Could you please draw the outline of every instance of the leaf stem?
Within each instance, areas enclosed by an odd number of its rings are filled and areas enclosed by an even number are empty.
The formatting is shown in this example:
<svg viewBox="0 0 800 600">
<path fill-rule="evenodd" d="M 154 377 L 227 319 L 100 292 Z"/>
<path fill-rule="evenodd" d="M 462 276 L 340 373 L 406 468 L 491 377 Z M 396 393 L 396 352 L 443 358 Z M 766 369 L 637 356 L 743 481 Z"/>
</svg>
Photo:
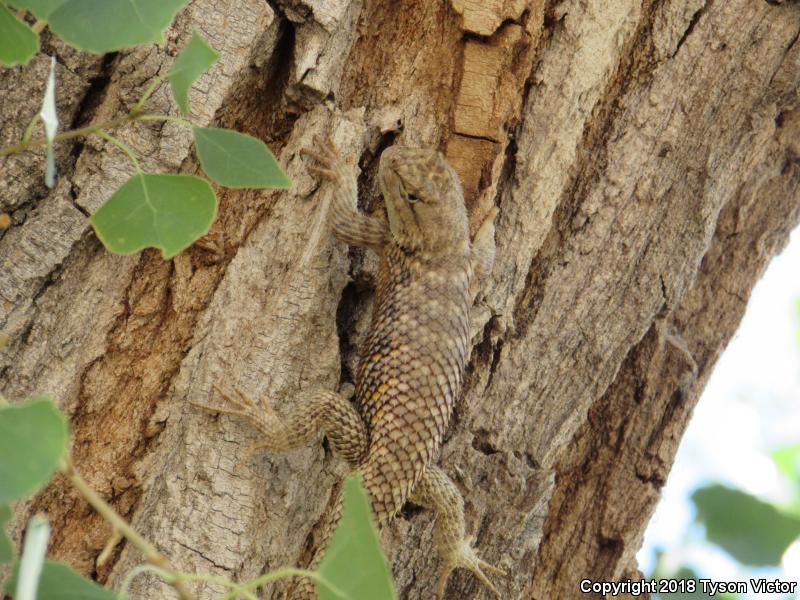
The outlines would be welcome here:
<svg viewBox="0 0 800 600">
<path fill-rule="evenodd" d="M 274 571 L 270 572 L 250 581 L 239 585 L 244 590 L 252 590 L 279 579 L 296 576 L 309 578 L 321 584 L 339 598 L 347 598 L 343 593 L 325 578 L 318 573 L 313 571 L 289 567 L 285 567 Z M 233 600 L 236 596 L 236 590 L 233 590 L 222 597 L 218 600 Z"/>
<path fill-rule="evenodd" d="M 26 128 L 21 141 L 23 143 L 28 143 L 31 137 L 35 126 L 41 119 L 41 113 L 37 112 L 31 120 L 29 124 Z"/>
<path fill-rule="evenodd" d="M 121 584 L 119 594 L 122 598 L 127 599 L 129 589 L 134 579 L 139 575 L 143 573 L 150 572 L 155 574 L 165 581 L 169 580 L 172 576 L 167 572 L 160 568 L 149 564 L 143 564 L 135 567 L 126 575 Z"/>
<path fill-rule="evenodd" d="M 164 77 L 157 77 L 150 84 L 128 114 L 110 120 L 102 123 L 60 133 L 53 138 L 53 142 L 90 135 L 104 129 L 110 129 L 128 121 L 173 120 L 185 126 L 193 127 L 190 123 L 180 118 L 166 115 L 143 115 L 139 114 L 144 104 L 155 91 L 159 84 L 164 81 Z M 18 144 L 0 148 L 0 157 L 38 147 L 47 145 L 48 140 L 44 138 L 30 139 L 33 128 L 40 118 L 38 112 L 27 127 L 21 140 Z M 34 31 L 39 32 L 47 25 L 46 21 L 38 19 L 33 27 Z"/>
<path fill-rule="evenodd" d="M 114 529 L 103 550 L 96 561 L 97 567 L 102 567 L 107 561 L 117 544 L 122 540 L 123 536 L 118 530 Z"/>
<path fill-rule="evenodd" d="M 139 121 L 172 121 L 188 128 L 194 128 L 193 124 L 185 119 L 176 116 L 152 114 L 138 114 L 136 106 L 130 113 L 96 125 L 92 125 L 59 133 L 54 137 L 53 142 L 61 141 L 78 137 L 88 136 L 94 134 L 100 135 L 101 130 L 111 129 L 126 122 Z M 30 140 L 34 126 L 40 119 L 38 112 L 28 126 L 21 141 L 17 144 L 0 148 L 0 157 L 28 150 L 37 147 L 46 146 L 47 142 L 45 137 Z"/>
<path fill-rule="evenodd" d="M 100 137 L 108 141 L 117 147 L 125 153 L 134 165 L 137 173 L 144 173 L 131 147 L 102 129 L 98 129 L 95 133 Z"/>
<path fill-rule="evenodd" d="M 66 457 L 60 469 L 79 492 L 93 508 L 121 534 L 144 554 L 149 563 L 162 569 L 175 579 L 171 584 L 179 594 L 181 600 L 194 600 L 193 596 L 182 584 L 168 559 L 163 555 L 148 541 L 143 537 L 91 488 L 88 484 L 75 470 L 70 457 Z"/>
<path fill-rule="evenodd" d="M 249 600 L 258 600 L 256 596 L 250 592 L 248 584 L 239 584 L 231 581 L 223 577 L 209 574 L 198 574 L 178 573 L 177 578 L 181 581 L 203 581 L 222 585 L 232 589 L 226 594 L 225 598 L 229 597 L 234 598 L 243 595 Z"/>
<path fill-rule="evenodd" d="M 142 108 L 144 104 L 155 91 L 158 86 L 165 79 L 161 77 L 157 77 L 152 81 L 143 94 L 134 106 L 131 111 L 130 115 L 137 115 Z"/>
<path fill-rule="evenodd" d="M 59 133 L 53 139 L 54 142 L 79 137 L 91 135 L 102 129 L 109 129 L 129 121 L 136 120 L 132 114 L 127 114 L 100 124 L 89 126 Z M 17 144 L 0 148 L 0 157 L 38 147 L 47 145 L 47 139 L 43 137 L 32 140 L 24 140 Z"/>
<path fill-rule="evenodd" d="M 150 114 L 142 114 L 135 117 L 136 120 L 141 121 L 169 121 L 177 123 L 185 127 L 193 129 L 196 126 L 187 120 L 180 117 L 170 115 Z"/>
</svg>

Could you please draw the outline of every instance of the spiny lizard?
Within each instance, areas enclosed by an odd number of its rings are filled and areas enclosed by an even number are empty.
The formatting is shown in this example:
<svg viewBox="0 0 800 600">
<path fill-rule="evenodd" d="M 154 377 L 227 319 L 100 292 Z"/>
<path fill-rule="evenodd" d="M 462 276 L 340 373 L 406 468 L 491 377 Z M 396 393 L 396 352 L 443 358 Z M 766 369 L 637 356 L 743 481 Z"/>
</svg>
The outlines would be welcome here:
<svg viewBox="0 0 800 600">
<path fill-rule="evenodd" d="M 389 219 L 365 215 L 357 209 L 356 173 L 344 165 L 331 142 L 319 142 L 314 150 L 302 151 L 320 164 L 309 170 L 334 185 L 329 218 L 333 235 L 352 246 L 366 246 L 381 255 L 372 321 L 356 375 L 355 406 L 346 397 L 331 391 L 318 391 L 296 401 L 293 412 L 282 418 L 242 395 L 234 399 L 220 391 L 229 406 L 201 406 L 214 411 L 238 415 L 251 421 L 265 437 L 258 447 L 282 451 L 308 444 L 322 429 L 334 450 L 362 475 L 379 528 L 395 516 L 407 500 L 436 512 L 434 541 L 443 563 L 436 593 L 441 596 L 453 568 L 469 568 L 495 595 L 499 593 L 483 572 L 504 573 L 477 557 L 465 532 L 464 502 L 455 485 L 431 460 L 440 445 L 461 388 L 464 368 L 470 352 L 469 313 L 476 292 L 493 265 L 494 253 L 494 207 L 470 243 L 467 213 L 458 176 L 437 150 L 392 147 L 384 151 L 379 162 L 378 179 Z M 341 515 L 341 497 L 326 517 L 314 561 L 318 562 Z M 310 582 L 301 583 L 292 598 L 312 599 L 317 597 Z"/>
</svg>

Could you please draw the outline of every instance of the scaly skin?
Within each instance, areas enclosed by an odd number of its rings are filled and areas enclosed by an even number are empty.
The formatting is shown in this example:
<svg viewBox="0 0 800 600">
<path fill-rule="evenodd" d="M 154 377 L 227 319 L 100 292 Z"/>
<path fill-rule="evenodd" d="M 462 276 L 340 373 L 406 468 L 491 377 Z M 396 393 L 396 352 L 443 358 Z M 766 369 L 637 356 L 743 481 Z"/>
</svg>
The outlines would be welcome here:
<svg viewBox="0 0 800 600">
<path fill-rule="evenodd" d="M 437 593 L 442 596 L 450 572 L 458 566 L 471 570 L 494 594 L 500 595 L 483 572 L 504 573 L 476 557 L 465 532 L 463 501 L 456 487 L 443 471 L 430 463 L 441 442 L 461 387 L 464 368 L 469 354 L 469 312 L 476 289 L 491 269 L 494 255 L 494 210 L 470 243 L 466 209 L 457 175 L 437 150 L 391 147 L 380 158 L 378 177 L 389 221 L 358 212 L 355 173 L 341 162 L 331 142 L 316 144 L 316 151 L 303 151 L 321 165 L 310 170 L 334 185 L 330 216 L 331 232 L 349 245 L 367 246 L 380 254 L 377 291 L 372 321 L 356 376 L 355 406 L 339 394 L 322 390 L 294 403 L 294 412 L 282 419 L 240 394 L 237 400 L 224 395 L 229 407 L 203 407 L 248 418 L 265 436 L 259 447 L 280 451 L 307 444 L 320 430 L 325 430 L 334 451 L 345 458 L 362 476 L 379 528 L 395 516 L 407 500 L 436 511 L 434 540 L 443 563 Z M 341 498 L 325 519 L 312 567 L 318 563 L 341 515 Z M 310 582 L 301 582 L 291 598 L 306 600 L 317 597 Z"/>
</svg>

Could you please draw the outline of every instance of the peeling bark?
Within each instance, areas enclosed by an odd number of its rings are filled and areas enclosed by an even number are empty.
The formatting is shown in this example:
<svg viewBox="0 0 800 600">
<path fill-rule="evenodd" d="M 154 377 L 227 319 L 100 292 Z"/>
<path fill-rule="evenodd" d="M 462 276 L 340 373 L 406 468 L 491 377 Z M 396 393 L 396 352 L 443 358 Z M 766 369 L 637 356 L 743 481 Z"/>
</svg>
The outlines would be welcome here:
<svg viewBox="0 0 800 600">
<path fill-rule="evenodd" d="M 124 156 L 100 139 L 62 145 L 57 156 L 60 179 L 53 191 L 41 185 L 42 153 L 6 157 L 0 165 L 0 212 L 10 213 L 12 226 L 0 233 L 0 327 L 11 341 L 0 353 L 0 392 L 11 399 L 51 392 L 71 419 L 75 462 L 93 486 L 183 570 L 213 572 L 242 579 L 307 558 L 314 528 L 344 467 L 321 445 L 286 455 L 262 454 L 235 470 L 256 434 L 240 421 L 197 412 L 188 402 L 210 400 L 212 381 L 271 400 L 280 412 L 304 389 L 350 382 L 369 315 L 376 263 L 369 253 L 345 248 L 326 236 L 316 248 L 305 248 L 319 198 L 298 150 L 329 132 L 359 175 L 364 210 L 382 210 L 374 179 L 379 153 L 392 143 L 438 146 L 462 176 L 473 227 L 497 204 L 497 260 L 488 289 L 475 308 L 473 348 L 466 386 L 440 460 L 463 491 L 482 557 L 509 570 L 501 588 L 505 598 L 578 598 L 580 580 L 637 577 L 636 554 L 688 420 L 717 358 L 737 327 L 751 289 L 800 217 L 800 5 L 746 0 L 622 0 L 618 2 L 517 0 L 435 2 L 196 0 L 175 20 L 163 43 L 101 57 L 84 56 L 47 39 L 44 47 L 59 58 L 59 118 L 74 127 L 112 117 L 130 108 L 155 74 L 163 74 L 196 28 L 223 56 L 193 87 L 193 122 L 237 128 L 267 141 L 296 184 L 289 192 L 220 190 L 220 216 L 206 239 L 167 263 L 152 251 L 122 259 L 101 248 L 85 219 L 131 172 Z M 105 567 L 95 565 L 109 528 L 59 479 L 17 510 L 16 531 L 32 511 L 46 511 L 53 524 L 52 555 L 113 584 L 142 557 L 122 543 Z M 409 508 L 382 534 L 402 599 L 431 598 L 438 565 L 430 544 L 431 515 Z M 38 107 L 47 62 L 39 57 L 26 67 L 0 71 L 0 142 L 15 142 Z M 196 172 L 189 133 L 169 124 L 132 126 L 119 132 L 149 170 Z M 462 572 L 449 585 L 447 598 L 483 598 L 486 592 Z M 136 597 L 163 598 L 164 588 L 148 578 L 137 579 Z M 153 95 L 147 109 L 166 113 L 171 107 L 166 86 Z M 307 250 L 313 261 L 305 270 L 298 260 Z M 264 597 L 282 597 L 279 585 Z"/>
</svg>

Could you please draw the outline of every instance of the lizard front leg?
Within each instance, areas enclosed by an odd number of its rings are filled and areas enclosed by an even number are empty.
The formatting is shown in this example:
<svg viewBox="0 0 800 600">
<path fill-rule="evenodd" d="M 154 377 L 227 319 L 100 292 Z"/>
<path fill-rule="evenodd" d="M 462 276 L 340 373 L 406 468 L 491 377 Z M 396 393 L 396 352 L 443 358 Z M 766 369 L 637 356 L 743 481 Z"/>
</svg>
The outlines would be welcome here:
<svg viewBox="0 0 800 600">
<path fill-rule="evenodd" d="M 355 170 L 344 164 L 337 149 L 332 141 L 315 140 L 316 145 L 315 149 L 301 149 L 301 153 L 314 159 L 319 163 L 320 167 L 309 167 L 310 171 L 322 179 L 330 181 L 333 185 L 333 195 L 330 212 L 330 227 L 336 238 L 352 246 L 362 246 L 371 248 L 377 252 L 387 241 L 389 234 L 388 225 L 385 220 L 363 214 L 357 209 L 357 183 Z"/>
<path fill-rule="evenodd" d="M 237 398 L 231 397 L 214 385 L 215 390 L 224 398 L 225 404 L 213 405 L 194 402 L 192 404 L 209 411 L 241 417 L 255 427 L 263 436 L 263 440 L 249 450 L 248 456 L 258 450 L 285 451 L 309 445 L 320 430 L 325 432 L 333 451 L 354 466 L 362 461 L 367 452 L 368 436 L 364 421 L 347 398 L 335 392 L 324 390 L 314 392 L 305 397 L 298 398 L 289 414 L 282 418 L 275 414 L 271 408 L 256 402 L 236 389 Z"/>
<path fill-rule="evenodd" d="M 456 568 L 461 567 L 469 570 L 490 590 L 499 598 L 499 592 L 489 580 L 484 571 L 494 574 L 505 575 L 504 571 L 480 559 L 471 546 L 472 539 L 466 533 L 464 514 L 464 505 L 462 497 L 452 480 L 436 465 L 428 465 L 421 478 L 411 494 L 410 501 L 421 506 L 434 510 L 436 514 L 433 536 L 434 542 L 443 563 L 437 589 L 437 595 L 442 598 L 450 573 Z"/>
</svg>

